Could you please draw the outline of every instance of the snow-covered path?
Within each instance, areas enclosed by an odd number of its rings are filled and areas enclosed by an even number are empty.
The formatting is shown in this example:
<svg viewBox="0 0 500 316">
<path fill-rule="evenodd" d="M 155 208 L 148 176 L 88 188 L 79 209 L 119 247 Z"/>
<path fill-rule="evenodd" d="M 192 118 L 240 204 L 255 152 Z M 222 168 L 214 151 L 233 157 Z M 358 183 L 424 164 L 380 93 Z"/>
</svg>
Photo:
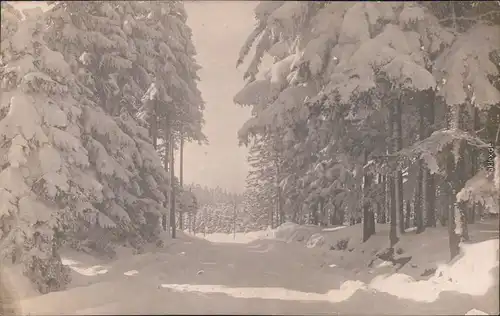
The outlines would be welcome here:
<svg viewBox="0 0 500 316">
<path fill-rule="evenodd" d="M 427 302 L 419 302 L 376 291 L 361 282 L 354 281 L 356 273 L 334 267 L 328 255 L 316 250 L 271 240 L 263 240 L 250 244 L 216 244 L 192 242 L 180 242 L 171 246 L 163 252 L 145 254 L 121 259 L 106 267 L 108 272 L 82 278 L 89 281 L 69 290 L 24 300 L 22 304 L 25 314 L 193 314 L 359 314 L 370 315 L 377 314 L 422 315 L 455 314 L 462 315 L 474 308 L 489 311 L 496 309 L 498 285 L 482 296 L 473 296 L 450 292 L 441 293 L 438 300 Z"/>
</svg>

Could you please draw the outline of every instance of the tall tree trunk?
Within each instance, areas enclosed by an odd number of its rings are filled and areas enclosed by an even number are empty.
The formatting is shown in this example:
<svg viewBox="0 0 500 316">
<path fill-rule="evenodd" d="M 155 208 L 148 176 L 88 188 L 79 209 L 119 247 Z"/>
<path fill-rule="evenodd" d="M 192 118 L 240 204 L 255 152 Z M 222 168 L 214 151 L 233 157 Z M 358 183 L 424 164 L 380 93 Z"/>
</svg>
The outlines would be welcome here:
<svg viewBox="0 0 500 316">
<path fill-rule="evenodd" d="M 338 224 L 340 225 L 344 225 L 345 221 L 345 211 L 344 206 L 340 206 L 342 207 L 339 207 L 337 211 L 338 213 Z"/>
<path fill-rule="evenodd" d="M 170 142 L 170 178 L 171 195 L 170 200 L 170 224 L 172 231 L 172 238 L 176 239 L 176 216 L 175 212 L 176 212 L 175 208 L 176 204 L 175 195 L 175 179 L 174 156 L 174 147 L 175 145 L 174 140 L 173 133 L 171 133 Z"/>
<path fill-rule="evenodd" d="M 420 158 L 417 162 L 418 165 L 417 170 L 417 186 L 415 187 L 414 208 L 415 219 L 416 233 L 418 234 L 424 231 L 423 214 L 423 201 L 422 197 L 423 197 L 422 191 L 423 173 L 423 164 Z"/>
<path fill-rule="evenodd" d="M 457 157 L 452 156 L 453 162 L 448 164 L 452 166 L 452 170 L 448 169 L 451 180 L 452 193 L 451 197 L 452 201 L 452 206 L 449 213 L 448 220 L 450 255 L 451 259 L 452 259 L 459 254 L 460 246 L 460 240 L 462 232 L 463 232 L 462 211 L 460 206 L 456 199 L 458 185 L 460 178 L 458 167 L 462 157 L 457 158 Z M 460 105 L 451 109 L 450 128 L 453 130 L 460 130 L 461 107 Z M 460 142 L 454 143 L 454 152 L 459 152 L 456 147 L 460 148 L 461 146 Z"/>
<path fill-rule="evenodd" d="M 380 202 L 376 202 L 375 205 L 376 209 L 376 213 L 375 213 L 377 218 L 376 221 L 376 223 L 381 223 L 380 220 L 381 220 L 382 208 L 383 210 L 382 205 L 384 205 Z"/>
<path fill-rule="evenodd" d="M 363 167 L 363 185 L 362 190 L 363 198 L 362 196 L 363 214 L 363 242 L 366 242 L 370 238 L 373 233 L 375 224 L 371 221 L 375 218 L 369 213 L 372 213 L 370 200 L 368 202 L 369 191 L 371 186 L 372 178 L 373 176 Z M 366 165 L 368 162 L 368 154 L 366 148 L 364 151 L 364 161 L 363 165 Z"/>
<path fill-rule="evenodd" d="M 275 161 L 276 171 L 276 186 L 277 194 L 276 209 L 276 213 L 278 217 L 278 222 L 277 220 L 278 225 L 284 224 L 285 216 L 282 200 L 283 202 L 281 186 L 280 184 L 281 180 L 280 176 L 281 174 L 280 165 L 280 161 L 279 157 L 276 157 Z"/>
<path fill-rule="evenodd" d="M 184 140 L 184 136 L 181 131 L 180 140 L 180 146 L 179 151 L 180 149 L 179 174 L 179 180 L 181 191 L 183 187 L 183 158 Z M 182 232 L 183 228 L 183 218 L 184 210 L 179 210 L 179 228 Z"/>
<path fill-rule="evenodd" d="M 381 199 L 380 203 L 376 204 L 378 205 L 377 210 L 377 223 L 381 224 L 385 223 L 385 215 L 386 195 L 386 189 L 385 176 L 379 173 L 378 178 L 378 182 L 379 184 L 382 188 Z"/>
<path fill-rule="evenodd" d="M 470 108 L 471 116 L 471 130 L 473 135 L 477 137 L 477 130 L 480 128 L 479 123 L 479 117 L 478 112 L 474 105 L 471 102 L 471 110 Z M 477 157 L 479 153 L 477 149 L 473 148 L 471 154 L 471 177 L 475 175 L 479 171 L 478 161 Z M 472 224 L 475 222 L 476 205 L 473 201 L 469 211 L 469 215 L 468 222 Z"/>
<path fill-rule="evenodd" d="M 325 216 L 325 209 L 324 200 L 321 198 L 320 197 L 318 204 L 319 221 L 318 222 L 319 226 L 324 226 Z"/>
<path fill-rule="evenodd" d="M 449 225 L 448 220 L 449 220 L 450 208 L 452 208 L 453 201 L 452 198 L 452 191 L 451 184 L 447 183 L 443 183 L 442 186 L 442 200 L 444 204 L 443 209 L 441 221 L 442 226 L 447 226 Z"/>
<path fill-rule="evenodd" d="M 390 243 L 390 247 L 393 248 L 395 244 L 399 241 L 397 234 L 397 217 L 395 183 L 395 177 L 394 173 L 390 173 L 386 176 L 388 177 L 389 189 L 390 211 L 390 231 L 389 235 Z M 394 101 L 391 101 L 392 104 L 389 105 L 388 132 L 387 150 L 389 156 L 394 152 L 393 148 L 394 140 L 393 142 L 394 134 L 394 122 L 395 118 L 394 111 Z"/>
<path fill-rule="evenodd" d="M 319 221 L 319 202 L 316 202 L 316 203 L 312 209 L 312 220 L 311 224 L 316 225 L 318 225 Z"/>
<path fill-rule="evenodd" d="M 170 161 L 170 146 L 171 134 L 170 123 L 168 119 L 165 119 L 164 134 L 164 153 L 163 157 L 164 169 L 168 175 L 169 169 Z M 169 231 L 170 227 L 168 223 L 167 210 L 171 209 L 170 208 L 170 202 L 171 194 L 167 188 L 166 192 L 165 211 L 162 215 L 162 226 L 164 231 Z M 172 179 L 168 178 L 169 183 L 167 184 L 170 186 L 170 180 Z"/>
<path fill-rule="evenodd" d="M 407 229 L 411 227 L 411 222 L 410 224 L 411 216 L 411 202 L 409 198 L 408 200 L 406 200 L 405 220 L 405 229 Z"/>
<path fill-rule="evenodd" d="M 273 208 L 271 207 L 269 207 L 268 212 L 268 223 L 269 227 L 274 228 L 274 221 L 273 219 L 274 215 Z"/>
<path fill-rule="evenodd" d="M 382 209 L 381 215 L 382 217 L 380 223 L 385 224 L 387 223 L 387 218 L 388 218 L 387 214 L 389 209 L 390 209 L 390 199 L 389 192 L 388 175 L 386 174 L 387 175 L 383 175 L 383 183 L 384 191 Z"/>
<path fill-rule="evenodd" d="M 423 193 L 424 195 L 423 200 L 423 204 L 426 221 L 425 220 L 426 227 L 436 227 L 436 190 L 435 179 L 434 175 L 430 172 L 429 168 L 426 166 L 423 177 L 424 186 Z M 423 105 L 425 109 L 425 125 L 426 137 L 431 136 L 434 131 L 435 116 L 434 105 L 435 94 L 433 90 L 431 90 L 424 92 L 427 102 Z"/>
<path fill-rule="evenodd" d="M 422 159 L 419 158 L 417 162 L 418 165 L 417 170 L 417 183 L 415 191 L 415 203 L 414 207 L 416 226 L 416 233 L 418 234 L 424 231 L 424 221 L 423 210 L 424 204 L 423 197 L 424 199 L 423 191 L 424 183 L 423 185 L 424 171 L 424 165 Z M 419 140 L 424 140 L 427 135 L 425 125 L 425 100 L 420 100 L 419 109 Z"/>
<path fill-rule="evenodd" d="M 180 186 L 182 189 L 183 185 L 183 171 L 184 153 L 184 136 L 185 135 L 181 134 L 180 141 L 180 146 L 179 150 L 180 150 L 179 172 L 179 178 Z"/>
<path fill-rule="evenodd" d="M 150 127 L 150 136 L 151 136 L 154 149 L 157 150 L 158 132 L 158 126 L 157 107 L 156 101 L 155 99 L 154 111 L 150 115 L 149 121 Z"/>
<path fill-rule="evenodd" d="M 395 187 L 396 209 L 398 214 L 399 222 L 399 230 L 400 234 L 405 234 L 404 223 L 404 215 L 403 184 L 403 180 L 402 171 L 398 168 L 395 173 L 396 173 L 395 180 Z M 405 100 L 406 96 L 402 95 L 399 99 L 399 103 L 395 105 L 395 130 L 394 128 L 395 136 L 395 147 L 396 151 L 401 151 L 403 146 L 402 117 L 402 106 L 401 101 Z"/>
<path fill-rule="evenodd" d="M 450 256 L 450 260 L 451 260 L 459 254 L 460 250 L 459 246 L 460 242 L 460 240 L 459 236 L 455 233 L 456 225 L 455 217 L 456 211 L 455 209 L 456 205 L 453 205 L 453 206 L 449 208 L 448 219 L 448 226 L 449 242 Z"/>
<path fill-rule="evenodd" d="M 338 222 L 337 218 L 338 216 L 337 212 L 337 208 L 335 204 L 333 202 L 332 204 L 332 213 L 330 219 L 330 225 L 334 226 L 335 224 L 336 226 Z"/>
<path fill-rule="evenodd" d="M 436 192 L 434 175 L 430 173 L 429 169 L 427 167 L 423 175 L 424 189 L 423 191 L 424 195 L 423 201 L 424 200 L 423 206 L 424 206 L 426 217 L 425 223 L 426 227 L 436 227 L 436 216 L 435 212 L 436 202 L 435 204 L 436 198 Z"/>
</svg>

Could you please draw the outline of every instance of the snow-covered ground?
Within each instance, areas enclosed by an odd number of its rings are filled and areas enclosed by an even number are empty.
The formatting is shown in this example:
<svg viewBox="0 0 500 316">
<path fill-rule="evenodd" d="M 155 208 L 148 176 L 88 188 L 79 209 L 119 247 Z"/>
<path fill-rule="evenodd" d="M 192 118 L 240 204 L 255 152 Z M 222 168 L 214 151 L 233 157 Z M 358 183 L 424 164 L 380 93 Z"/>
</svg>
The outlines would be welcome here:
<svg viewBox="0 0 500 316">
<path fill-rule="evenodd" d="M 447 291 L 478 296 L 485 295 L 490 288 L 495 285 L 496 279 L 490 272 L 498 265 L 497 253 L 499 246 L 499 239 L 494 239 L 475 244 L 463 245 L 463 256 L 451 265 L 442 265 L 429 280 L 417 281 L 407 275 L 399 273 L 377 276 L 368 284 L 359 281 L 351 280 L 346 281 L 337 289 L 333 289 L 324 294 L 296 291 L 284 288 L 254 287 L 233 288 L 220 285 L 162 284 L 161 287 L 183 292 L 222 293 L 233 297 L 244 298 L 253 298 L 287 300 L 340 302 L 350 298 L 357 290 L 373 290 L 390 294 L 397 297 L 427 303 L 436 301 L 441 293 Z"/>
<path fill-rule="evenodd" d="M 485 295 L 490 288 L 495 285 L 496 279 L 490 272 L 499 265 L 497 254 L 499 247 L 499 239 L 493 239 L 479 243 L 462 246 L 463 256 L 450 265 L 440 265 L 433 276 L 428 280 L 417 281 L 410 276 L 401 273 L 387 274 L 377 276 L 368 284 L 353 280 L 346 281 L 337 289 L 333 289 L 327 293 L 323 294 L 295 291 L 284 288 L 253 287 L 235 288 L 220 285 L 162 284 L 161 287 L 168 288 L 176 291 L 212 293 L 223 293 L 234 297 L 288 300 L 340 301 L 347 299 L 358 290 L 373 290 L 386 293 L 402 298 L 420 302 L 432 302 L 437 300 L 441 292 L 450 291 L 477 296 Z M 107 273 L 112 266 L 105 267 L 100 265 L 87 266 L 71 258 L 63 258 L 63 263 L 80 275 L 91 277 Z M 273 250 L 273 244 L 269 244 L 262 250 L 258 250 L 256 246 L 249 246 L 251 252 L 265 253 Z M 271 238 L 269 234 L 261 235 L 256 234 L 247 239 L 236 239 L 241 243 L 261 238 Z M 122 274 L 129 276 L 139 275 L 139 270 L 130 270 Z M 378 265 L 379 268 L 390 263 L 383 262 Z M 185 252 L 180 252 L 179 255 L 186 256 Z M 335 267 L 335 264 L 330 264 L 330 267 Z M 274 233 L 281 232 L 275 229 Z"/>
<path fill-rule="evenodd" d="M 325 268 L 319 268 L 318 260 L 323 259 L 314 255 L 319 252 L 294 243 L 275 243 L 271 241 L 244 246 L 237 245 L 188 243 L 173 244 L 166 252 L 138 255 L 103 263 L 68 255 L 64 259 L 64 263 L 90 283 L 64 291 L 41 296 L 23 301 L 24 312 L 37 314 L 72 313 L 83 310 L 87 313 L 112 313 L 117 314 L 132 310 L 143 313 L 178 313 L 192 311 L 198 313 L 248 313 L 247 308 L 255 312 L 280 313 L 290 312 L 315 313 L 337 310 L 355 312 L 361 301 L 385 302 L 391 309 L 404 310 L 404 306 L 397 307 L 400 301 L 411 305 L 411 311 L 420 311 L 432 314 L 448 303 L 441 302 L 443 292 L 471 295 L 478 298 L 463 302 L 463 296 L 457 297 L 463 307 L 457 311 L 461 314 L 478 314 L 484 309 L 491 313 L 497 311 L 477 303 L 497 281 L 490 271 L 499 265 L 496 255 L 499 246 L 498 239 L 463 246 L 463 256 L 450 265 L 444 265 L 428 280 L 417 281 L 404 274 L 387 274 L 363 283 L 337 266 L 338 262 L 327 259 Z M 163 306 L 160 302 L 184 300 L 185 307 L 169 304 Z M 194 307 L 200 300 L 212 307 Z M 237 309 L 242 304 L 246 304 L 244 309 Z M 58 307 L 60 302 L 65 302 L 63 307 Z M 332 303 L 341 305 L 327 307 Z M 377 312 L 383 312 L 382 306 Z M 302 260 L 292 260 L 298 257 Z"/>
<path fill-rule="evenodd" d="M 396 273 L 389 275 L 383 275 L 375 277 L 370 284 L 369 287 L 378 291 L 387 293 L 398 297 L 421 302 L 431 302 L 436 301 L 441 293 L 446 291 L 450 291 L 477 296 L 485 295 L 487 291 L 499 282 L 491 272 L 494 268 L 499 266 L 497 254 L 499 247 L 499 239 L 494 239 L 479 243 L 462 246 L 463 256 L 450 265 L 440 265 L 433 276 L 428 280 L 417 281 L 408 275 Z"/>
</svg>

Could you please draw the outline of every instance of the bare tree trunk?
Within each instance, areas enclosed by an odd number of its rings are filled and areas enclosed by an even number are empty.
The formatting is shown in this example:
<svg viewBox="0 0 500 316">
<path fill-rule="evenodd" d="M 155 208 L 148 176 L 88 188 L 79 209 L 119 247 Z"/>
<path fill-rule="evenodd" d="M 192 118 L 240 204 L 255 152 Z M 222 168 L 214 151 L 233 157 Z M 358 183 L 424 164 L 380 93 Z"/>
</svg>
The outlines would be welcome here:
<svg viewBox="0 0 500 316">
<path fill-rule="evenodd" d="M 424 231 L 423 214 L 422 205 L 423 207 L 422 198 L 422 186 L 423 178 L 422 161 L 418 159 L 417 177 L 416 182 L 417 180 L 417 185 L 415 189 L 414 210 L 415 215 L 415 219 L 416 233 L 420 233 Z"/>
<path fill-rule="evenodd" d="M 426 222 L 425 220 L 426 227 L 436 227 L 436 216 L 435 212 L 436 202 L 435 204 L 436 198 L 436 192 L 434 175 L 430 173 L 429 169 L 426 168 L 423 175 L 424 189 L 423 191 L 424 195 L 424 201 L 423 205 L 425 210 L 426 218 Z"/>
<path fill-rule="evenodd" d="M 319 212 L 318 210 L 319 206 L 319 202 L 318 201 L 312 209 L 312 220 L 311 224 L 316 225 L 318 225 L 319 221 Z"/>
<path fill-rule="evenodd" d="M 399 241 L 397 234 L 397 220 L 396 197 L 395 176 L 393 173 L 387 174 L 389 186 L 390 213 L 390 232 L 389 236 L 390 242 L 390 247 L 393 248 L 395 244 Z M 394 102 L 392 101 L 390 105 L 388 123 L 388 135 L 389 139 L 387 142 L 387 149 L 389 155 L 393 153 L 394 122 Z"/>
<path fill-rule="evenodd" d="M 453 169 L 449 171 L 453 171 L 451 181 L 452 179 L 452 194 L 451 198 L 453 202 L 452 203 L 452 207 L 450 209 L 448 220 L 449 237 L 450 255 L 451 259 L 452 259 L 459 254 L 459 248 L 461 235 L 463 231 L 462 220 L 462 212 L 460 207 L 456 200 L 457 188 L 460 177 L 457 173 L 459 165 L 458 163 L 461 159 L 463 157 L 457 158 L 460 160 L 456 162 L 457 157 L 452 157 L 454 158 Z M 460 129 L 461 105 L 454 107 L 451 111 L 451 119 L 450 125 L 451 129 Z M 458 144 L 454 144 L 454 146 L 460 146 L 459 142 Z"/>
<path fill-rule="evenodd" d="M 330 225 L 335 226 L 333 225 L 337 225 L 337 218 L 338 214 L 337 213 L 337 208 L 335 204 L 333 202 L 332 205 L 332 213 L 330 219 Z"/>
<path fill-rule="evenodd" d="M 399 230 L 400 234 L 405 234 L 404 223 L 404 213 L 403 186 L 403 182 L 402 171 L 398 169 L 395 173 L 396 173 L 395 180 L 395 188 L 396 208 L 399 220 Z M 406 96 L 402 95 L 399 99 L 400 101 L 397 105 L 396 103 L 394 108 L 395 114 L 395 126 L 394 130 L 395 134 L 395 147 L 396 151 L 402 150 L 403 143 L 402 134 L 402 106 L 401 101 L 405 100 Z"/>
<path fill-rule="evenodd" d="M 424 185 L 423 192 L 423 203 L 424 211 L 426 219 L 425 221 L 426 227 L 436 227 L 436 214 L 435 210 L 436 206 L 436 191 L 435 178 L 433 174 L 431 174 L 429 169 L 426 165 L 423 177 L 423 181 Z M 425 131 L 426 137 L 431 136 L 434 130 L 435 116 L 434 106 L 435 94 L 433 90 L 429 90 L 421 93 L 424 93 L 426 102 L 421 105 L 424 107 Z"/>
<path fill-rule="evenodd" d="M 181 131 L 180 140 L 180 149 L 179 147 L 180 153 L 180 158 L 179 165 L 180 163 L 179 170 L 179 180 L 181 191 L 183 187 L 183 157 L 184 141 L 184 137 Z M 182 232 L 183 228 L 183 216 L 184 210 L 179 210 L 179 228 Z"/>
<path fill-rule="evenodd" d="M 151 136 L 154 149 L 157 150 L 158 132 L 158 126 L 157 107 L 156 101 L 155 99 L 154 111 L 150 116 L 150 136 Z"/>
<path fill-rule="evenodd" d="M 325 226 L 325 204 L 323 199 L 321 197 L 320 200 L 318 204 L 319 218 L 319 225 L 321 226 Z"/>
<path fill-rule="evenodd" d="M 175 145 L 174 140 L 173 133 L 171 133 L 170 142 L 170 178 L 171 195 L 170 200 L 170 224 L 172 231 L 172 238 L 176 239 L 176 219 L 175 208 L 176 204 L 175 195 L 175 179 L 174 156 L 174 147 Z"/>
<path fill-rule="evenodd" d="M 169 119 L 165 119 L 164 136 L 164 153 L 163 158 L 164 168 L 168 175 L 169 169 L 170 161 L 170 145 L 171 135 L 170 124 L 168 120 Z M 165 211 L 162 215 L 162 224 L 164 232 L 170 230 L 168 222 L 167 211 L 170 207 L 170 201 L 171 195 L 168 189 L 166 191 Z M 167 180 L 170 182 L 170 178 Z"/>
<path fill-rule="evenodd" d="M 417 164 L 417 184 L 415 190 L 415 201 L 414 207 L 416 227 L 416 233 L 418 234 L 424 232 L 424 219 L 423 210 L 424 205 L 423 197 L 424 199 L 423 191 L 424 183 L 423 185 L 424 171 L 424 165 L 422 159 L 418 159 Z M 419 140 L 423 140 L 426 138 L 425 119 L 425 106 L 421 100 L 419 107 Z"/>
<path fill-rule="evenodd" d="M 363 196 L 362 200 L 363 202 L 363 242 L 366 242 L 371 236 L 374 232 L 375 223 L 373 222 L 374 218 L 371 213 L 373 213 L 373 210 L 371 210 L 371 206 L 368 200 L 368 196 L 370 187 L 371 187 L 372 177 L 367 170 L 363 170 L 363 186 L 362 190 Z M 368 164 L 368 154 L 366 148 L 364 151 L 364 165 Z"/>
<path fill-rule="evenodd" d="M 180 149 L 179 147 L 180 152 L 180 159 L 179 164 L 180 162 L 179 171 L 179 179 L 181 189 L 183 186 L 183 171 L 184 153 L 184 137 L 181 133 L 180 144 Z"/>
<path fill-rule="evenodd" d="M 337 210 L 338 214 L 338 221 L 339 225 L 344 225 L 345 221 L 345 210 L 343 206 L 341 207 Z"/>
<path fill-rule="evenodd" d="M 385 175 L 386 189 L 386 204 L 384 216 L 385 220 L 384 224 L 385 223 L 390 223 L 390 213 L 392 200 L 391 199 L 391 191 L 392 193 L 391 186 L 392 188 L 393 184 L 391 184 L 392 175 L 389 173 Z"/>
<path fill-rule="evenodd" d="M 456 205 L 453 206 L 449 208 L 448 219 L 448 228 L 449 240 L 450 258 L 451 261 L 454 258 L 459 254 L 460 250 L 459 246 L 460 242 L 460 240 L 459 236 L 455 233 L 456 225 L 455 217 L 456 211 L 455 209 Z"/>
<path fill-rule="evenodd" d="M 285 215 L 282 203 L 283 198 L 282 197 L 282 192 L 280 184 L 281 180 L 280 176 L 281 174 L 280 165 L 280 161 L 279 157 L 276 157 L 275 161 L 276 171 L 276 188 L 277 192 L 276 211 L 278 218 L 277 224 L 278 226 L 284 223 L 285 217 Z"/>
<path fill-rule="evenodd" d="M 272 228 L 274 228 L 274 223 L 273 218 L 274 214 L 273 209 L 272 207 L 269 207 L 268 214 L 268 225 Z"/>
<path fill-rule="evenodd" d="M 453 202 L 452 195 L 452 191 L 451 184 L 443 184 L 443 192 L 444 210 L 442 214 L 442 226 L 447 226 L 449 225 L 448 220 L 449 220 L 450 208 L 452 208 Z"/>
<path fill-rule="evenodd" d="M 409 198 L 406 202 L 405 222 L 405 228 L 407 229 L 411 227 L 411 222 L 410 224 L 411 218 L 411 202 Z"/>
<path fill-rule="evenodd" d="M 377 204 L 377 223 L 381 224 L 385 223 L 385 215 L 386 195 L 386 189 L 385 176 L 379 173 L 378 178 L 378 182 L 379 184 L 382 188 L 381 199 L 380 203 Z"/>
</svg>

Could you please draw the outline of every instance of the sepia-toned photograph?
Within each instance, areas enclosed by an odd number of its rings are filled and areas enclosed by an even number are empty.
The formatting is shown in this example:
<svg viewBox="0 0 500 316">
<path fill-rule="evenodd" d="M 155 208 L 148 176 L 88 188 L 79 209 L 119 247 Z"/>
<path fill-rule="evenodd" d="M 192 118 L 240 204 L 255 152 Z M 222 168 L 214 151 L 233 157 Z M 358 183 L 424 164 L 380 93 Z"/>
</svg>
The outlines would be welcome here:
<svg viewBox="0 0 500 316">
<path fill-rule="evenodd" d="M 500 313 L 499 249 L 500 165 L 500 1 L 5 1 L 1 1 L 0 104 L 0 316 L 53 315 L 496 315 Z"/>
</svg>

